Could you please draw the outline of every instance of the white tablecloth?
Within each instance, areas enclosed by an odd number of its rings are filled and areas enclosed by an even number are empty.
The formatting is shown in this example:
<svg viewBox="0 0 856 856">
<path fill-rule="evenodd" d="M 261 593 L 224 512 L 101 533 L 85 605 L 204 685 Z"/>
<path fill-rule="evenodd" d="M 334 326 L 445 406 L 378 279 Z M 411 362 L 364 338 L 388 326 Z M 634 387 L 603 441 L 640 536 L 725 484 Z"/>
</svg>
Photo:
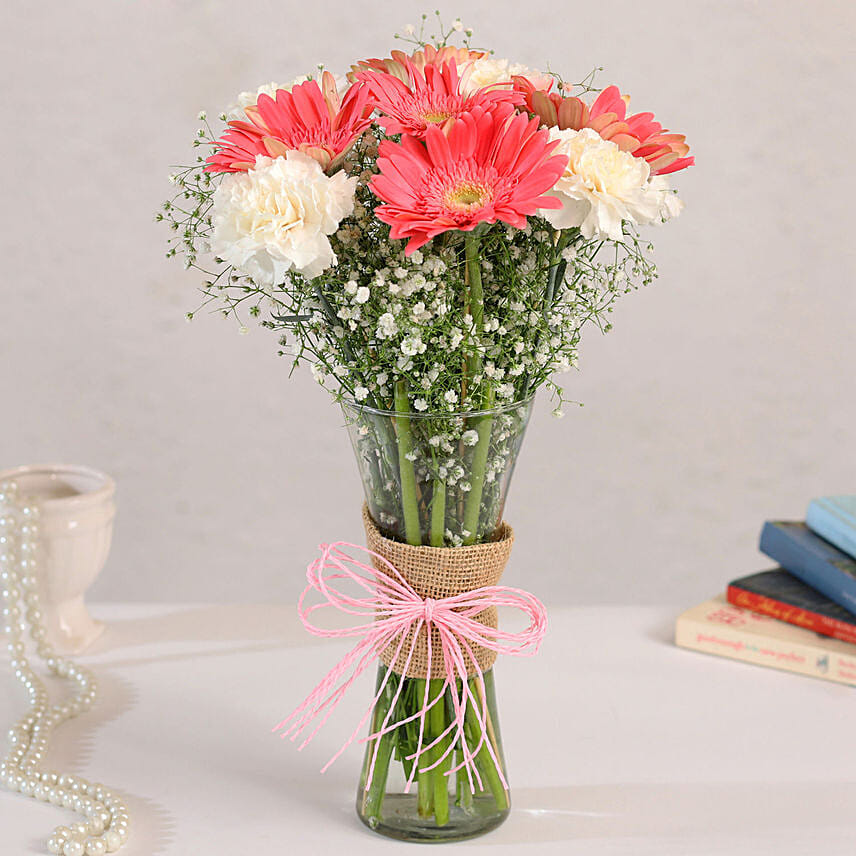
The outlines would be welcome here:
<svg viewBox="0 0 856 856">
<path fill-rule="evenodd" d="M 505 658 L 497 667 L 497 691 L 512 788 L 513 813 L 506 823 L 490 835 L 457 845 L 473 853 L 555 853 L 591 856 L 792 856 L 852 856 L 856 851 L 856 748 L 853 729 L 856 696 L 850 688 L 676 649 L 670 641 L 675 608 L 590 607 L 555 610 L 541 654 L 535 659 Z M 122 853 L 131 856 L 263 856 L 404 852 L 408 845 L 374 836 L 357 821 L 353 805 L 362 747 L 354 747 L 323 776 L 317 772 L 350 731 L 369 698 L 373 675 L 355 686 L 316 740 L 302 752 L 271 734 L 271 728 L 348 648 L 344 643 L 316 640 L 302 631 L 292 606 L 100 605 L 92 613 L 109 622 L 108 630 L 84 659 L 98 672 L 102 694 L 98 707 L 57 731 L 49 765 L 103 782 L 124 792 L 132 814 L 132 840 Z M 0 791 L 0 854 L 41 853 L 53 825 L 77 819 L 66 811 Z M 0 667 L 0 725 L 6 727 L 23 709 L 23 694 L 3 661 Z"/>
</svg>

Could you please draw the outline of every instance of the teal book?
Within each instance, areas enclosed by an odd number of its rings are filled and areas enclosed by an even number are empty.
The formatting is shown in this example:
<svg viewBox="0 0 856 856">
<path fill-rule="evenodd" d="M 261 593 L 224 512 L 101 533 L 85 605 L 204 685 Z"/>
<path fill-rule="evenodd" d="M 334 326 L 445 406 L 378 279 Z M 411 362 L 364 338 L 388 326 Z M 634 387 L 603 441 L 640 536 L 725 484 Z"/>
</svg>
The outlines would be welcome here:
<svg viewBox="0 0 856 856">
<path fill-rule="evenodd" d="M 812 500 L 809 505 L 806 517 L 806 523 L 813 531 L 845 553 L 856 558 L 856 495 L 823 497 Z"/>
</svg>

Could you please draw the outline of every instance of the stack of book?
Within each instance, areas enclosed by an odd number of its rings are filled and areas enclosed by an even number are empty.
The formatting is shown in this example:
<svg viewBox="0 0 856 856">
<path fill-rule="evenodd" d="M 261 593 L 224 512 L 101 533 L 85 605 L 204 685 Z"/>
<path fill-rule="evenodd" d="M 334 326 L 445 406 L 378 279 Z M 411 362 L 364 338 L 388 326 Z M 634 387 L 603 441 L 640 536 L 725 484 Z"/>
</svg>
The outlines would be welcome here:
<svg viewBox="0 0 856 856">
<path fill-rule="evenodd" d="M 805 522 L 765 522 L 761 533 L 760 550 L 780 566 L 732 581 L 724 594 L 685 612 L 677 619 L 675 641 L 681 647 L 856 686 L 856 495 L 818 498 L 809 504 Z"/>
</svg>

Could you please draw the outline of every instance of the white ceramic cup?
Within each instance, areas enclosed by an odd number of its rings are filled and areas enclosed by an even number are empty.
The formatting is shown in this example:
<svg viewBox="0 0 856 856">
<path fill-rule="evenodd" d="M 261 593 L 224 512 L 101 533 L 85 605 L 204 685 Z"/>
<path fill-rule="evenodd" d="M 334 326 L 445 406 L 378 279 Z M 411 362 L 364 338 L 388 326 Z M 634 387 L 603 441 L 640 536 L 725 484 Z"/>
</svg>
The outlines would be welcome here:
<svg viewBox="0 0 856 856">
<path fill-rule="evenodd" d="M 88 647 L 103 631 L 105 625 L 92 619 L 84 603 L 84 595 L 103 567 L 110 548 L 115 507 L 114 502 L 115 483 L 109 476 L 90 467 L 69 465 L 25 466 L 0 472 L 0 482 L 9 480 L 17 484 L 19 498 L 39 507 L 37 569 L 44 625 L 50 643 L 62 653 L 78 653 Z"/>
</svg>

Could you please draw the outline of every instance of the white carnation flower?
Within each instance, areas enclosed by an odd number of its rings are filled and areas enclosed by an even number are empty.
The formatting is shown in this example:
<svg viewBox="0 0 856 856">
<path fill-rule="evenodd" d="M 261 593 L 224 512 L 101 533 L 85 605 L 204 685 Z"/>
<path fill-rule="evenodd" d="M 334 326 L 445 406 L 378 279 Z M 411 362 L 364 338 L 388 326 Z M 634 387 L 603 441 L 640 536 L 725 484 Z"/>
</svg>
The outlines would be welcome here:
<svg viewBox="0 0 856 856">
<path fill-rule="evenodd" d="M 550 78 L 539 71 L 517 63 L 512 63 L 507 59 L 497 59 L 489 56 L 485 56 L 463 64 L 460 71 L 463 78 L 462 85 L 462 93 L 469 94 L 484 87 L 491 86 L 505 88 L 512 88 L 512 76 L 522 76 L 530 80 L 538 89 L 549 88 Z"/>
<path fill-rule="evenodd" d="M 213 197 L 213 227 L 212 252 L 261 285 L 278 284 L 289 270 L 295 270 L 310 279 L 335 264 L 336 259 L 327 236 L 335 232 L 341 220 L 352 212 L 357 179 L 340 172 L 328 177 L 316 160 L 299 152 L 289 151 L 286 156 L 277 158 L 257 157 L 255 168 L 245 173 L 232 173 L 223 178 Z"/>
<path fill-rule="evenodd" d="M 661 213 L 668 204 L 664 190 L 658 183 L 649 182 L 649 166 L 644 160 L 622 150 L 614 143 L 604 139 L 593 129 L 574 130 L 553 128 L 550 132 L 551 138 L 560 142 L 554 153 L 569 156 L 568 165 L 550 193 L 562 202 L 562 208 L 557 210 L 543 209 L 542 214 L 556 229 L 579 227 L 586 238 L 599 238 L 622 239 L 622 222 L 626 220 L 641 225 L 662 219 Z"/>
</svg>

